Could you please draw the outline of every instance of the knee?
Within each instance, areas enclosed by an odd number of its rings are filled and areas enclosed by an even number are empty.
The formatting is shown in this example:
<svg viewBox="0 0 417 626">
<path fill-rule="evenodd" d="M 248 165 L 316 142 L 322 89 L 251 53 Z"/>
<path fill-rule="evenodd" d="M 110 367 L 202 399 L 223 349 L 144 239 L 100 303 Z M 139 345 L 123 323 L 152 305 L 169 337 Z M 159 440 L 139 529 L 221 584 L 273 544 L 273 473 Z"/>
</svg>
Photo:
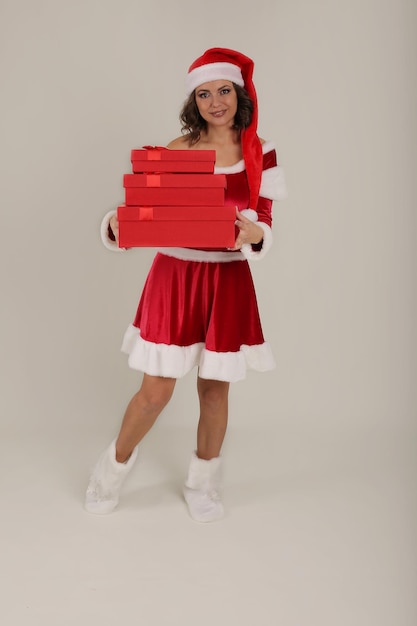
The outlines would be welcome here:
<svg viewBox="0 0 417 626">
<path fill-rule="evenodd" d="M 145 403 L 146 411 L 150 413 L 158 413 L 163 410 L 170 400 L 172 396 L 172 392 L 164 391 L 156 392 L 156 391 L 146 395 L 145 399 Z"/>
<path fill-rule="evenodd" d="M 228 394 L 228 386 L 214 383 L 215 384 L 204 384 L 199 386 L 199 393 L 200 405 L 206 410 L 212 412 L 216 412 L 223 408 L 227 402 Z"/>
<path fill-rule="evenodd" d="M 150 388 L 142 388 L 138 395 L 140 398 L 143 410 L 148 414 L 159 413 L 164 409 L 172 397 L 174 386 L 170 384 L 162 382 L 160 385 L 154 385 Z"/>
</svg>

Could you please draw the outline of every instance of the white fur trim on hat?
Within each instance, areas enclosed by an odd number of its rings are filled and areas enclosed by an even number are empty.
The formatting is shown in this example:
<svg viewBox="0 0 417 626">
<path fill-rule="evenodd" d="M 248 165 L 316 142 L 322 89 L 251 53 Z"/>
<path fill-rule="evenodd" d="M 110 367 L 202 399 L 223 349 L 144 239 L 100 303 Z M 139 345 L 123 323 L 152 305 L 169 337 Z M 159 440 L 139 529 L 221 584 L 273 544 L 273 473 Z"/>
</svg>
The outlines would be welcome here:
<svg viewBox="0 0 417 626">
<path fill-rule="evenodd" d="M 257 222 L 258 220 L 258 215 L 256 211 L 254 209 L 248 208 L 249 209 L 244 209 L 241 211 L 240 211 L 242 215 L 252 222 Z"/>
<path fill-rule="evenodd" d="M 186 78 L 186 95 L 188 96 L 199 86 L 207 82 L 223 79 L 228 80 L 242 87 L 245 86 L 240 67 L 231 63 L 223 62 L 217 62 L 200 66 L 195 68 L 189 72 Z"/>
</svg>

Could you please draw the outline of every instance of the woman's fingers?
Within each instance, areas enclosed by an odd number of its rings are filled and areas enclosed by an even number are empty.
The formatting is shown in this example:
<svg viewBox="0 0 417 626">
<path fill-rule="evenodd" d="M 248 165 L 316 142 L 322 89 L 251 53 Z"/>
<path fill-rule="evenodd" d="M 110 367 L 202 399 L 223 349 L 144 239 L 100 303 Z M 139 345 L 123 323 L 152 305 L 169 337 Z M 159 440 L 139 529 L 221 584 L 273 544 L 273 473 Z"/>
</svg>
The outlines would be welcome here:
<svg viewBox="0 0 417 626">
<path fill-rule="evenodd" d="M 252 222 L 249 220 L 236 208 L 236 218 L 235 225 L 239 227 L 240 228 L 242 228 L 244 224 L 249 224 Z"/>
<path fill-rule="evenodd" d="M 239 229 L 239 233 L 236 239 L 235 245 L 235 249 L 240 249 L 244 243 L 257 244 L 262 240 L 263 236 L 263 230 L 259 225 L 245 217 L 245 216 L 236 209 L 236 217 L 235 224 Z"/>
</svg>

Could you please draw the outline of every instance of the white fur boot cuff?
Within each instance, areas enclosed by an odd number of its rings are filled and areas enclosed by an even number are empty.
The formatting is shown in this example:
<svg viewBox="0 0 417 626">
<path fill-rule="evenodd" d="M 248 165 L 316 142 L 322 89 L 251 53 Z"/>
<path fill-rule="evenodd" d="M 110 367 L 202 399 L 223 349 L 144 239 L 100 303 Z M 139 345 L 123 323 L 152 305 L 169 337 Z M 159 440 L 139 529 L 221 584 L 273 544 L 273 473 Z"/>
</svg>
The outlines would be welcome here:
<svg viewBox="0 0 417 626">
<path fill-rule="evenodd" d="M 120 490 L 124 481 L 134 464 L 137 456 L 137 446 L 133 451 L 126 463 L 120 463 L 116 461 L 116 451 L 115 440 L 110 445 L 100 456 L 95 466 L 91 475 L 86 494 L 85 503 L 85 509 L 91 513 L 101 515 L 110 513 L 115 509 L 118 504 Z"/>
<path fill-rule="evenodd" d="M 221 458 L 217 457 L 209 460 L 200 459 L 193 453 L 189 467 L 188 476 L 183 489 L 184 497 L 188 507 L 190 515 L 195 521 L 202 522 L 209 522 L 221 519 L 224 515 L 224 509 L 221 500 Z"/>
</svg>

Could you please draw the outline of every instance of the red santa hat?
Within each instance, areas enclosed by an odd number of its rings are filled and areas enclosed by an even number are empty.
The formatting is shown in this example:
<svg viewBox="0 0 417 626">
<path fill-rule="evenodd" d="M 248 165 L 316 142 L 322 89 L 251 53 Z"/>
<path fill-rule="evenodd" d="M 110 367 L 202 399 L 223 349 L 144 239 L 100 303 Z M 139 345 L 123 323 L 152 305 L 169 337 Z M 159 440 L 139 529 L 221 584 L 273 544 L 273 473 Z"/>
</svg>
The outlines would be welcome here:
<svg viewBox="0 0 417 626">
<path fill-rule="evenodd" d="M 204 83 L 220 79 L 225 79 L 245 88 L 253 103 L 253 111 L 251 123 L 248 127 L 242 130 L 241 137 L 242 149 L 250 192 L 249 208 L 256 209 L 258 201 L 262 172 L 262 146 L 257 134 L 258 108 L 256 91 L 252 80 L 254 67 L 254 63 L 251 59 L 240 52 L 224 48 L 211 48 L 193 62 L 189 68 L 186 80 L 186 92 L 188 97 L 198 86 Z"/>
</svg>

